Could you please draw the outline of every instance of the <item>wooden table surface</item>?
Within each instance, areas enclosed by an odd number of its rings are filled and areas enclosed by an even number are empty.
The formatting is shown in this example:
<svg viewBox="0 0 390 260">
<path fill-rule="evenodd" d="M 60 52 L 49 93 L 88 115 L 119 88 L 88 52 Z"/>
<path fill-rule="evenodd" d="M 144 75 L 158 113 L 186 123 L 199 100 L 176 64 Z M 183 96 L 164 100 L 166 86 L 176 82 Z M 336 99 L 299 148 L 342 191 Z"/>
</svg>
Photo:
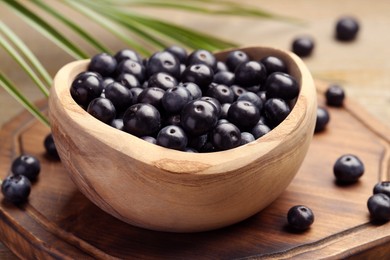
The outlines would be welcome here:
<svg viewBox="0 0 390 260">
<path fill-rule="evenodd" d="M 385 125 L 390 126 L 390 35 L 387 30 L 390 26 L 390 1 L 382 0 L 370 1 L 366 0 L 322 1 L 298 0 L 293 1 L 281 0 L 268 1 L 262 0 L 251 1 L 247 0 L 240 0 L 246 3 L 262 7 L 270 11 L 302 20 L 305 25 L 298 25 L 277 21 L 261 20 L 250 18 L 205 17 L 198 14 L 191 14 L 179 12 L 152 10 L 151 14 L 197 29 L 222 37 L 233 40 L 241 45 L 266 45 L 289 49 L 293 38 L 300 35 L 311 35 L 315 40 L 316 45 L 313 55 L 305 60 L 315 79 L 341 84 L 346 90 L 347 95 L 351 97 L 362 105 L 373 117 L 377 117 Z M 63 65 L 73 59 L 33 31 L 1 5 L 0 14 L 2 21 L 19 33 L 22 37 L 35 52 L 52 75 Z M 4 51 L 0 50 L 0 70 L 10 76 L 13 81 L 32 99 L 37 100 L 42 98 L 41 94 L 31 86 L 31 82 L 26 76 L 19 73 L 18 65 L 11 61 Z M 343 15 L 352 15 L 359 19 L 361 28 L 357 39 L 350 43 L 341 43 L 336 41 L 333 36 L 336 19 Z M 5 91 L 0 89 L 0 126 L 12 118 L 22 110 L 19 104 L 11 98 Z M 100 38 L 107 42 L 115 50 L 126 46 L 121 43 L 109 39 L 108 34 L 101 33 Z M 9 250 L 0 244 L 0 259 L 15 259 Z M 98 29 L 75 14 L 75 20 L 84 21 L 86 27 L 93 31 Z"/>
</svg>

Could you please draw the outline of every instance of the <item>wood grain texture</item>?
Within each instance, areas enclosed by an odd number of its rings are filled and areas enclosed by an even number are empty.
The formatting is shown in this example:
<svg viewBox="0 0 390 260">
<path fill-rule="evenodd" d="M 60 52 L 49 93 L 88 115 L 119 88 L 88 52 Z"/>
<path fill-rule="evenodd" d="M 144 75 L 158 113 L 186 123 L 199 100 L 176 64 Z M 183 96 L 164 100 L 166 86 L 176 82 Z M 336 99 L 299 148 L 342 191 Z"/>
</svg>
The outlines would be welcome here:
<svg viewBox="0 0 390 260">
<path fill-rule="evenodd" d="M 0 166 L 3 173 L 7 171 L 12 160 L 21 153 L 29 153 L 38 157 L 42 163 L 42 172 L 38 181 L 34 184 L 29 202 L 20 209 L 2 200 L 0 206 L 0 232 L 5 235 L 0 238 L 19 257 L 27 259 L 33 256 L 50 259 L 61 258 L 111 258 L 176 259 L 180 258 L 215 259 L 249 258 L 272 259 L 319 259 L 324 258 L 379 259 L 387 254 L 390 243 L 390 223 L 375 225 L 370 222 L 366 201 L 371 194 L 373 186 L 380 180 L 389 179 L 390 145 L 389 129 L 371 118 L 358 104 L 347 98 L 345 108 L 329 108 L 331 120 L 326 131 L 315 135 L 302 166 L 292 183 L 278 199 L 262 212 L 246 220 L 231 226 L 213 231 L 188 234 L 181 234 L 151 231 L 131 226 L 114 218 L 97 207 L 81 194 L 72 182 L 60 162 L 49 160 L 45 155 L 42 140 L 49 130 L 25 113 L 6 124 L 0 135 L 2 146 L 0 157 Z M 334 181 L 332 170 L 333 163 L 341 154 L 354 153 L 362 159 L 366 167 L 366 172 L 358 183 L 347 186 L 338 186 Z M 289 208 L 297 203 L 309 206 L 315 214 L 315 222 L 310 229 L 302 233 L 297 233 L 290 230 L 286 224 L 286 214 Z M 323 105 L 322 92 L 328 85 L 317 83 L 319 104 Z"/>
<path fill-rule="evenodd" d="M 233 224 L 255 214 L 275 200 L 285 189 L 297 172 L 307 152 L 313 134 L 316 114 L 316 92 L 313 80 L 306 66 L 297 56 L 291 53 L 272 48 L 262 47 L 240 48 L 255 61 L 269 55 L 277 56 L 286 62 L 290 74 L 294 76 L 301 86 L 301 90 L 294 107 L 286 119 L 269 133 L 249 144 L 225 151 L 210 153 L 187 153 L 157 146 L 98 121 L 81 108 L 71 97 L 69 89 L 76 75 L 85 70 L 88 61 L 73 62 L 62 68 L 56 76 L 49 100 L 49 111 L 53 135 L 63 164 L 69 170 L 71 177 L 83 193 L 105 211 L 124 221 L 137 226 L 160 231 L 190 232 L 210 230 Z M 224 60 L 230 50 L 216 54 L 217 59 Z"/>
</svg>

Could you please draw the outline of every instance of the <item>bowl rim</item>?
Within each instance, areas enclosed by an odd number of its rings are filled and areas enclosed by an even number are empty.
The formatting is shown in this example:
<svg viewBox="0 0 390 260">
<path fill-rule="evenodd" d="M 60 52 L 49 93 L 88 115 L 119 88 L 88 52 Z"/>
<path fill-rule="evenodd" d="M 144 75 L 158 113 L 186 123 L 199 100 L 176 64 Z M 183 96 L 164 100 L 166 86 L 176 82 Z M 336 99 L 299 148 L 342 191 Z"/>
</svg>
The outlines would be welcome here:
<svg viewBox="0 0 390 260">
<path fill-rule="evenodd" d="M 73 61 L 63 66 L 57 73 L 54 79 L 49 98 L 53 102 L 58 102 L 56 108 L 61 110 L 60 113 L 77 126 L 78 131 L 84 129 L 85 133 L 119 152 L 124 153 L 138 161 L 161 169 L 173 174 L 207 174 L 226 173 L 226 169 L 234 171 L 263 156 L 279 146 L 285 139 L 290 138 L 300 129 L 300 125 L 309 115 L 306 110 L 307 106 L 316 106 L 316 94 L 314 82 L 308 69 L 302 60 L 292 52 L 271 47 L 266 47 L 252 46 L 254 47 L 235 48 L 224 50 L 215 54 L 218 60 L 223 60 L 231 50 L 241 50 L 245 52 L 259 51 L 268 54 L 263 56 L 273 55 L 282 58 L 287 64 L 289 71 L 297 80 L 300 85 L 300 91 L 295 104 L 288 117 L 268 133 L 252 142 L 229 150 L 204 153 L 191 153 L 165 148 L 145 141 L 137 137 L 101 122 L 92 116 L 72 99 L 69 89 L 75 76 L 87 68 L 88 60 Z M 306 134 L 313 134 L 313 129 L 308 129 Z M 54 113 L 50 108 L 49 101 L 49 115 Z M 148 152 L 139 151 L 140 146 L 141 147 Z M 114 143 L 111 135 L 115 135 Z"/>
</svg>

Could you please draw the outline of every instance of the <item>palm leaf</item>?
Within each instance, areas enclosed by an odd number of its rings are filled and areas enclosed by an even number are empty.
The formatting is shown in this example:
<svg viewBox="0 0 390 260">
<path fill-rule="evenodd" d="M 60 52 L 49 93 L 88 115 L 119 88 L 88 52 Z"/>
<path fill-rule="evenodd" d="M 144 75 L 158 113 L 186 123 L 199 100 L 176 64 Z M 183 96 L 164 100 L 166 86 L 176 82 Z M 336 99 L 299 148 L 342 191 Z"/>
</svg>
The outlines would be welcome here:
<svg viewBox="0 0 390 260">
<path fill-rule="evenodd" d="M 32 26 L 40 32 L 50 40 L 56 43 L 60 47 L 75 58 L 86 58 L 89 56 L 69 40 L 61 33 L 40 17 L 32 11 L 27 8 L 18 1 L 6 0 L 3 2 L 13 9 L 16 13 L 20 15 L 22 19 L 26 20 L 27 23 Z"/>
<path fill-rule="evenodd" d="M 114 22 L 108 19 L 91 9 L 83 5 L 77 1 L 69 0 L 64 0 L 64 2 L 77 11 L 86 16 L 110 32 L 129 46 L 143 55 L 150 55 L 151 52 L 144 48 L 141 44 L 137 43 L 123 33 Z"/>
<path fill-rule="evenodd" d="M 77 33 L 89 43 L 97 49 L 98 51 L 103 52 L 110 53 L 111 51 L 105 46 L 101 43 L 85 30 L 76 23 L 64 16 L 59 12 L 52 8 L 51 7 L 40 0 L 31 0 L 29 1 L 33 3 L 37 6 L 48 13 L 53 17 L 62 22 L 75 32 Z"/>
<path fill-rule="evenodd" d="M 4 48 L 14 59 L 23 69 L 30 77 L 45 96 L 48 97 L 49 93 L 47 88 L 40 79 L 35 72 L 25 60 L 11 44 L 1 35 L 0 36 L 0 46 Z"/>
<path fill-rule="evenodd" d="M 39 60 L 34 54 L 20 38 L 6 25 L 2 22 L 0 20 L 0 32 L 6 36 L 15 46 L 17 49 L 16 53 L 17 52 L 21 52 L 22 55 L 25 56 L 29 63 L 33 64 L 32 65 L 36 70 L 39 74 L 40 77 L 44 80 L 46 85 L 50 86 L 52 83 L 52 79 L 51 77 L 45 68 L 40 62 Z"/>
<path fill-rule="evenodd" d="M 45 125 L 50 127 L 50 124 L 47 118 L 41 113 L 39 109 L 26 98 L 15 86 L 7 77 L 0 72 L 0 86 L 2 87 L 12 96 L 23 106 L 33 115 Z"/>
</svg>

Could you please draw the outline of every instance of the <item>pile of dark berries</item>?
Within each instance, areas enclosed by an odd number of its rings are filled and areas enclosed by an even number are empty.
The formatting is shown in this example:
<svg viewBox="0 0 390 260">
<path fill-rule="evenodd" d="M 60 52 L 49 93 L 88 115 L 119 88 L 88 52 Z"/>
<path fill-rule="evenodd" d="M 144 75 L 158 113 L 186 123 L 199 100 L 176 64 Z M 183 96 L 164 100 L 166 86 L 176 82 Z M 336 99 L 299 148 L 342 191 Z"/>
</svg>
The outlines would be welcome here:
<svg viewBox="0 0 390 260">
<path fill-rule="evenodd" d="M 107 124 L 152 143 L 172 149 L 193 152 L 211 152 L 231 149 L 247 143 L 259 138 L 281 123 L 289 114 L 295 103 L 301 87 L 296 79 L 288 74 L 288 69 L 284 61 L 274 56 L 268 56 L 258 60 L 254 60 L 241 50 L 231 51 L 224 61 L 218 61 L 214 55 L 206 50 L 196 50 L 188 54 L 186 50 L 176 45 L 152 54 L 148 59 L 142 59 L 140 55 L 133 50 L 125 49 L 118 52 L 114 56 L 104 53 L 93 56 L 86 71 L 76 76 L 70 88 L 71 95 L 75 101 L 94 117 Z"/>
</svg>

